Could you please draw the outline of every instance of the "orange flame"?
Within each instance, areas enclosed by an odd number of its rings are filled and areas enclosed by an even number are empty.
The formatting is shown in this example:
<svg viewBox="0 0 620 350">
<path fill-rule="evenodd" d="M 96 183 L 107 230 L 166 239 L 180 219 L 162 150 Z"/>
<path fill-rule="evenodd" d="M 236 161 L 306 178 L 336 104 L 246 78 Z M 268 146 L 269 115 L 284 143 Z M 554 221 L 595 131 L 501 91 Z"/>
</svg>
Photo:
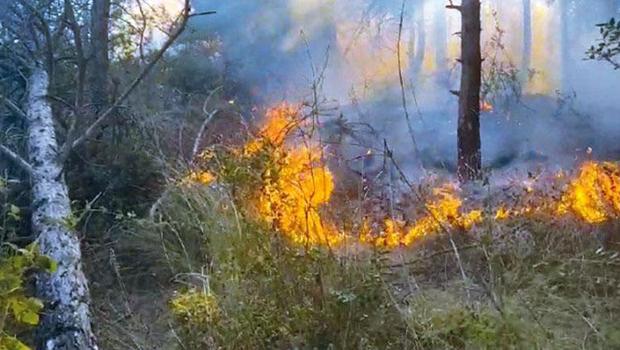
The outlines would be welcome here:
<svg viewBox="0 0 620 350">
<path fill-rule="evenodd" d="M 320 213 L 320 208 L 330 200 L 334 187 L 333 176 L 322 160 L 322 152 L 320 147 L 312 145 L 308 142 L 300 146 L 289 148 L 284 146 L 285 138 L 299 122 L 298 118 L 301 110 L 297 107 L 284 104 L 268 111 L 266 115 L 267 119 L 258 139 L 250 142 L 245 147 L 245 153 L 254 153 L 267 142 L 277 147 L 275 153 L 277 166 L 263 174 L 264 186 L 259 195 L 258 202 L 258 210 L 261 217 L 293 241 L 300 244 L 321 244 L 331 246 L 341 242 L 341 235 L 329 224 L 324 221 Z"/>
<path fill-rule="evenodd" d="M 488 101 L 484 100 L 482 100 L 480 104 L 480 108 L 481 112 L 492 112 L 494 109 L 494 107 L 492 103 Z"/>
<path fill-rule="evenodd" d="M 582 219 L 589 223 L 601 223 L 617 217 L 620 212 L 620 167 L 616 164 L 608 162 L 601 163 L 587 162 L 580 169 L 578 177 L 569 185 L 568 190 L 562 198 L 558 208 L 558 213 L 563 215 L 572 212 Z"/>
<path fill-rule="evenodd" d="M 375 238 L 368 237 L 364 237 L 364 242 L 369 242 L 378 247 L 393 248 L 400 246 L 408 246 L 431 234 L 437 233 L 443 230 L 449 230 L 456 227 L 467 230 L 482 220 L 482 210 L 473 210 L 465 213 L 461 213 L 462 200 L 458 197 L 456 186 L 450 185 L 445 185 L 433 190 L 434 194 L 438 199 L 430 203 L 425 205 L 427 214 L 408 227 L 403 223 L 388 218 L 384 223 L 384 230 L 380 236 Z"/>
<path fill-rule="evenodd" d="M 262 174 L 263 186 L 254 199 L 257 214 L 294 243 L 306 245 L 321 245 L 334 246 L 343 241 L 344 237 L 352 237 L 337 231 L 335 223 L 325 219 L 322 211 L 324 206 L 330 202 L 334 189 L 334 178 L 324 161 L 321 147 L 309 140 L 293 145 L 287 145 L 285 141 L 293 129 L 301 127 L 299 107 L 283 104 L 268 111 L 266 120 L 256 139 L 249 141 L 236 156 L 253 156 L 266 147 L 273 147 L 273 164 Z M 534 201 L 522 201 L 511 208 L 503 205 L 491 210 L 489 218 L 501 221 L 536 214 L 573 217 L 591 224 L 598 224 L 620 217 L 620 165 L 608 162 L 601 163 L 586 162 L 580 168 L 576 176 L 559 195 L 540 191 L 535 180 L 523 182 L 523 193 Z M 414 244 L 427 237 L 452 229 L 469 230 L 486 218 L 484 213 L 490 211 L 479 208 L 464 209 L 458 186 L 447 184 L 433 189 L 432 200 L 424 205 L 424 214 L 415 221 L 409 222 L 390 218 L 383 220 L 381 231 L 370 229 L 368 222 L 363 222 L 358 241 L 368 245 L 390 249 Z M 190 174 L 188 180 L 208 184 L 218 179 L 211 173 L 204 171 Z M 549 180 L 554 183 L 565 182 L 567 175 L 563 171 Z"/>
</svg>

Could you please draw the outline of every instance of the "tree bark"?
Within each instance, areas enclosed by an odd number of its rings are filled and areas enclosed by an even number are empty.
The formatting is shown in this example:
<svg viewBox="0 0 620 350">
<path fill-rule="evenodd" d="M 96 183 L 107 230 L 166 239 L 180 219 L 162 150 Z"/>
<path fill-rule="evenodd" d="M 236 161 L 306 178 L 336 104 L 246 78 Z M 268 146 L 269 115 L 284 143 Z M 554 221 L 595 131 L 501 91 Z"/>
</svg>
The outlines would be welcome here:
<svg viewBox="0 0 620 350">
<path fill-rule="evenodd" d="M 93 67 L 91 75 L 91 101 L 97 111 L 104 109 L 109 102 L 108 76 L 109 74 L 109 30 L 110 8 L 110 0 L 93 0 L 91 11 L 91 39 L 92 61 Z"/>
<path fill-rule="evenodd" d="M 51 274 L 42 274 L 37 281 L 37 294 L 45 303 L 45 309 L 36 336 L 37 348 L 43 350 L 76 350 L 97 349 L 94 335 L 91 328 L 89 306 L 90 300 L 87 282 L 82 270 L 80 243 L 68 220 L 72 216 L 68 191 L 62 172 L 62 167 L 58 162 L 58 145 L 55 133 L 51 107 L 47 100 L 49 80 L 47 72 L 41 68 L 34 68 L 29 83 L 27 114 L 28 130 L 28 146 L 29 158 L 32 169 L 31 175 L 33 212 L 32 217 L 32 225 L 41 252 L 56 261 L 58 265 L 57 271 Z"/>
<path fill-rule="evenodd" d="M 459 95 L 458 129 L 457 134 L 458 151 L 457 176 L 462 183 L 481 178 L 481 149 L 480 126 L 480 106 L 481 72 L 482 59 L 481 54 L 481 5 L 480 0 L 463 0 L 459 8 L 461 13 L 462 20 L 461 33 L 461 60 L 462 64 L 461 83 Z"/>
<path fill-rule="evenodd" d="M 523 49 L 522 72 L 528 76 L 529 76 L 529 71 L 531 67 L 532 45 L 532 19 L 531 4 L 531 0 L 523 0 Z"/>
</svg>

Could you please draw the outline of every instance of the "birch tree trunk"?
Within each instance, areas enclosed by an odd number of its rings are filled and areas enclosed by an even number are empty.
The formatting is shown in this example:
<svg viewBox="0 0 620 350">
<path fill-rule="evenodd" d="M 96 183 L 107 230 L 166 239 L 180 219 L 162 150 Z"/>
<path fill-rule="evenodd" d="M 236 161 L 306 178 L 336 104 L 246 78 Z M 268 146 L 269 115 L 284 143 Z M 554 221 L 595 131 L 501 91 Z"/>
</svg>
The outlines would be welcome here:
<svg viewBox="0 0 620 350">
<path fill-rule="evenodd" d="M 58 145 L 55 133 L 51 107 L 46 98 L 49 81 L 47 72 L 41 68 L 35 68 L 30 78 L 27 109 L 29 158 L 32 169 L 31 175 L 33 212 L 32 217 L 33 232 L 37 235 L 38 244 L 42 253 L 58 262 L 58 270 L 50 275 L 41 275 L 37 282 L 37 294 L 45 303 L 45 309 L 36 335 L 38 350 L 74 350 L 97 349 L 94 335 L 91 328 L 89 306 L 90 300 L 88 287 L 82 268 L 80 243 L 75 233 L 67 224 L 71 213 L 70 201 L 61 166 L 58 162 Z"/>
<path fill-rule="evenodd" d="M 461 182 L 479 179 L 481 175 L 481 148 L 480 125 L 480 101 L 482 57 L 481 52 L 481 5 L 480 0 L 463 0 L 459 8 L 462 17 L 461 38 L 461 57 L 462 69 L 459 96 L 458 129 L 457 134 L 458 152 L 457 175 Z"/>
</svg>

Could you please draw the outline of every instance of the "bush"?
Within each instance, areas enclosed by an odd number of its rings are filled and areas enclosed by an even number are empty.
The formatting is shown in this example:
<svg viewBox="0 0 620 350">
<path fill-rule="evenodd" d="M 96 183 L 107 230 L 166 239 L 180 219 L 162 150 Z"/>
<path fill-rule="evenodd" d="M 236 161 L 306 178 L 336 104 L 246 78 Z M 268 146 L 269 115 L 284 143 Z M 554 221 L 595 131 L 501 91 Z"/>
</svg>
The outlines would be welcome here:
<svg viewBox="0 0 620 350">
<path fill-rule="evenodd" d="M 2 322 L 0 326 L 0 349 L 21 350 L 31 349 L 15 335 L 28 329 L 39 324 L 39 313 L 43 307 L 43 303 L 34 297 L 30 297 L 25 284 L 28 280 L 31 272 L 35 270 L 41 270 L 51 272 L 55 271 L 55 264 L 49 259 L 38 254 L 36 246 L 32 245 L 22 249 L 4 242 L 0 252 L 0 311 L 0 318 Z"/>
</svg>

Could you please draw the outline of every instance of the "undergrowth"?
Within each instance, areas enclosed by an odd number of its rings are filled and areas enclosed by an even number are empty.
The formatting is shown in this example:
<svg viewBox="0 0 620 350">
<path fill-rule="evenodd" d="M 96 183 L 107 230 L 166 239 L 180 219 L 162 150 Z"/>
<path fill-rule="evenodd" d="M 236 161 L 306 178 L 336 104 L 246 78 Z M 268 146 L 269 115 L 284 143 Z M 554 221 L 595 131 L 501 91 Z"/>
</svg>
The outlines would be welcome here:
<svg viewBox="0 0 620 350">
<path fill-rule="evenodd" d="M 417 247 L 389 252 L 353 247 L 343 250 L 295 245 L 263 223 L 243 215 L 225 190 L 198 185 L 179 187 L 171 193 L 161 211 L 161 221 L 133 220 L 127 228 L 141 244 L 139 250 L 153 258 L 151 268 L 174 283 L 166 287 L 173 291 L 168 302 L 173 327 L 168 346 L 183 349 L 593 349 L 620 348 L 620 335 L 616 326 L 619 312 L 620 258 L 614 247 L 603 248 L 596 232 L 544 219 L 520 218 L 503 222 L 484 222 L 470 232 L 452 232 L 464 268 L 461 273 L 448 235 L 440 235 L 421 243 Z M 618 227 L 610 224 L 593 231 L 610 231 Z"/>
<path fill-rule="evenodd" d="M 339 245 L 315 245 L 309 240 L 295 240 L 281 232 L 283 228 L 276 214 L 270 221 L 257 214 L 255 196 L 278 178 L 280 167 L 290 166 L 285 156 L 275 158 L 273 143 L 254 144 L 259 150 L 208 154 L 208 172 L 188 178 L 206 179 L 205 183 L 184 180 L 170 186 L 161 199 L 155 216 L 147 219 L 123 218 L 119 226 L 123 239 L 117 247 L 122 270 L 114 264 L 119 286 L 144 293 L 145 279 L 159 284 L 167 297 L 167 332 L 158 345 L 163 349 L 553 349 L 620 349 L 620 333 L 616 326 L 620 309 L 620 266 L 619 245 L 608 238 L 618 233 L 618 224 L 588 225 L 542 213 L 496 220 L 492 214 L 469 227 L 455 226 L 425 237 L 411 247 L 384 250 L 343 239 Z M 343 221 L 355 221 L 355 214 L 340 213 L 337 217 Z M 290 190 L 276 192 L 286 206 Z M 137 335 L 129 333 L 128 338 L 135 343 Z"/>
</svg>

